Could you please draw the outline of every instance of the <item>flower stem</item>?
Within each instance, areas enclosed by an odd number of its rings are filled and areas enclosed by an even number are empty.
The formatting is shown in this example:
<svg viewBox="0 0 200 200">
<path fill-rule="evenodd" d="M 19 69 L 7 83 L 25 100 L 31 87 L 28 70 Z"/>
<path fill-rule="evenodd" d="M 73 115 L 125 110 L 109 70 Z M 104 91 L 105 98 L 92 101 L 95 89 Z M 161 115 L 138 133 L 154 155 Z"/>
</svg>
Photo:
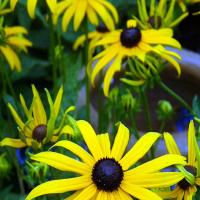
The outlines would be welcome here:
<svg viewBox="0 0 200 200">
<path fill-rule="evenodd" d="M 85 52 L 84 51 L 85 55 L 84 53 L 85 61 L 85 73 L 86 89 L 86 118 L 90 123 L 90 87 L 89 78 L 87 74 L 87 65 L 89 60 L 88 59 L 89 42 L 88 33 L 88 24 L 86 19 L 84 24 L 85 24 L 84 30 L 86 38 L 85 49 L 84 48 Z"/>
<path fill-rule="evenodd" d="M 186 101 L 171 89 L 164 83 L 160 80 L 158 80 L 158 83 L 161 88 L 169 94 L 175 99 L 179 102 L 195 116 L 195 114 L 192 109 Z"/>
</svg>

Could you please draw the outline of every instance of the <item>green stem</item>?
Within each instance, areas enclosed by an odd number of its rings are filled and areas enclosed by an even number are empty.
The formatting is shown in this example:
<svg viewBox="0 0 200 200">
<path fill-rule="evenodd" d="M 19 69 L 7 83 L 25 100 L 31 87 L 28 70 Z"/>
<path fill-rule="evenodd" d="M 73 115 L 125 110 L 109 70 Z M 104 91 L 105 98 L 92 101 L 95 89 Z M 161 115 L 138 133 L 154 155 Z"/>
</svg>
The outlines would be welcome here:
<svg viewBox="0 0 200 200">
<path fill-rule="evenodd" d="M 133 131 L 133 133 L 134 135 L 137 140 L 140 138 L 139 134 L 137 130 L 136 121 L 134 116 L 134 112 L 132 111 L 131 110 L 130 115 L 131 124 Z"/>
<path fill-rule="evenodd" d="M 85 33 L 86 37 L 85 50 L 85 72 L 86 88 L 86 118 L 90 123 L 90 85 L 89 78 L 87 74 L 87 70 L 88 58 L 89 42 L 88 33 L 88 24 L 86 19 L 85 22 Z"/>
<path fill-rule="evenodd" d="M 178 95 L 171 89 L 165 84 L 160 80 L 158 80 L 158 83 L 160 87 L 174 98 L 179 102 L 195 116 L 195 114 L 192 109 L 187 102 Z"/>
<path fill-rule="evenodd" d="M 164 120 L 162 120 L 161 123 L 159 130 L 159 133 L 163 133 L 165 127 L 166 121 Z"/>
<path fill-rule="evenodd" d="M 55 94 L 56 89 L 57 73 L 57 65 L 55 51 L 56 44 L 54 43 L 56 43 L 55 38 L 55 33 L 53 21 L 52 16 L 50 11 L 49 13 L 49 17 L 50 17 L 49 21 L 50 37 L 50 58 L 52 66 L 53 83 L 53 90 Z"/>
</svg>

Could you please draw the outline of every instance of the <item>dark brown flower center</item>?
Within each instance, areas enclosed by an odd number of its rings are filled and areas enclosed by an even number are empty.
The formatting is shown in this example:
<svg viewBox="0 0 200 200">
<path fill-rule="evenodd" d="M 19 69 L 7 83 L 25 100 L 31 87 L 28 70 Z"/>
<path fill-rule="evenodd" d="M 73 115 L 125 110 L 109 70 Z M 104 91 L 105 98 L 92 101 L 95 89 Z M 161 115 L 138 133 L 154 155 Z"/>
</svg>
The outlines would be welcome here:
<svg viewBox="0 0 200 200">
<path fill-rule="evenodd" d="M 92 173 L 92 179 L 95 184 L 99 190 L 102 190 L 111 192 L 115 190 L 120 186 L 121 182 L 123 179 L 123 171 L 121 165 L 114 159 L 108 158 L 104 158 L 100 160 L 94 165 Z"/>
<path fill-rule="evenodd" d="M 33 131 L 32 136 L 32 138 L 39 142 L 42 142 L 45 137 L 46 137 L 47 133 L 47 126 L 43 124 L 39 125 L 36 127 L 35 128 Z"/>
<path fill-rule="evenodd" d="M 104 33 L 109 32 L 109 29 L 102 23 L 98 23 L 100 24 L 96 27 L 96 31 L 100 33 Z"/>
<path fill-rule="evenodd" d="M 186 190 L 187 190 L 191 185 L 185 178 L 183 179 L 182 180 L 178 182 L 178 185 L 181 189 Z M 185 169 L 190 173 L 195 176 L 196 176 L 197 172 L 197 169 L 195 167 L 188 165 L 184 167 L 186 168 Z"/>
<path fill-rule="evenodd" d="M 137 28 L 127 28 L 125 29 L 121 32 L 120 39 L 122 45 L 128 48 L 133 48 L 131 47 L 137 46 L 137 45 L 140 41 L 142 36 L 141 33 L 141 31 Z"/>
</svg>

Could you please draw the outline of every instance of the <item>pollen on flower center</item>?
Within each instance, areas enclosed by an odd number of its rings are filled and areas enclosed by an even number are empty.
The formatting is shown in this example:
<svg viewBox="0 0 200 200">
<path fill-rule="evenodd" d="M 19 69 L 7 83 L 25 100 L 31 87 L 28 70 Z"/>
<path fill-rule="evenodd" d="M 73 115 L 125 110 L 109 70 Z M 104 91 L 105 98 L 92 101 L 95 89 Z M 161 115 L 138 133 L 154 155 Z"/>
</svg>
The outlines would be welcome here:
<svg viewBox="0 0 200 200">
<path fill-rule="evenodd" d="M 178 182 L 178 185 L 181 189 L 186 190 L 192 185 L 184 178 L 183 180 L 182 178 L 182 180 Z M 197 169 L 195 167 L 188 165 L 184 167 L 186 168 L 185 169 L 193 175 L 196 176 L 197 172 Z"/>
<path fill-rule="evenodd" d="M 123 179 L 123 171 L 121 166 L 115 159 L 109 158 L 104 158 L 100 160 L 94 165 L 92 173 L 92 179 L 95 184 L 99 190 L 102 190 L 111 192 L 115 190 L 120 186 L 121 182 Z"/>
<path fill-rule="evenodd" d="M 141 36 L 141 31 L 137 28 L 127 28 L 125 29 L 121 32 L 120 39 L 122 45 L 128 48 L 131 48 L 135 46 L 140 42 L 142 35 Z"/>
<path fill-rule="evenodd" d="M 39 142 L 43 142 L 41 141 L 46 137 L 47 133 L 47 126 L 43 124 L 39 125 L 36 127 L 35 128 L 33 131 L 32 136 L 32 138 Z"/>
<path fill-rule="evenodd" d="M 96 27 L 96 31 L 100 33 L 104 33 L 109 32 L 109 29 L 102 23 L 101 23 Z"/>
</svg>

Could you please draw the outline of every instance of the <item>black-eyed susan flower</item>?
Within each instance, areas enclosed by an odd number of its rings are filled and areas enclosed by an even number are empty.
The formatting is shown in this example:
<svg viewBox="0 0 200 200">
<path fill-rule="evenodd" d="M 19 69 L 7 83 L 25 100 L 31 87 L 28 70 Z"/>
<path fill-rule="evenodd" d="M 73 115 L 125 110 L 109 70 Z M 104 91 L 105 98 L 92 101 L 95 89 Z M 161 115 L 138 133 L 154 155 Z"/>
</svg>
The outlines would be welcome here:
<svg viewBox="0 0 200 200">
<path fill-rule="evenodd" d="M 27 146 L 31 146 L 34 148 L 40 148 L 44 143 L 49 142 L 56 142 L 61 134 L 73 134 L 73 129 L 69 125 L 65 125 L 63 119 L 58 128 L 55 127 L 59 112 L 63 93 L 63 87 L 60 88 L 54 102 L 51 97 L 48 90 L 46 90 L 47 97 L 50 107 L 50 116 L 47 121 L 47 115 L 43 104 L 41 100 L 38 92 L 34 85 L 32 85 L 33 97 L 32 103 L 29 110 L 23 97 L 24 96 L 20 95 L 20 99 L 23 110 L 27 119 L 25 122 L 19 116 L 13 106 L 9 102 L 8 106 L 10 110 L 12 115 L 18 126 L 19 134 L 20 139 L 5 138 L 0 142 L 0 146 L 9 146 L 17 148 L 21 148 Z M 70 111 L 74 109 L 74 107 L 69 107 L 65 112 L 64 116 Z"/>
<path fill-rule="evenodd" d="M 173 191 L 167 192 L 162 192 L 158 194 L 165 199 L 172 199 L 176 198 L 179 200 L 183 200 L 181 199 L 188 200 L 192 200 L 192 198 L 195 194 L 197 190 L 196 186 L 200 186 L 200 152 L 196 139 L 195 134 L 195 130 L 193 121 L 191 121 L 189 125 L 188 136 L 188 152 L 187 163 L 185 167 L 181 170 L 185 173 L 186 177 L 182 180 L 178 182 L 176 187 Z M 181 155 L 181 153 L 174 139 L 173 140 L 173 136 L 168 133 L 164 133 L 164 137 L 167 149 L 169 153 L 174 154 Z"/>
<path fill-rule="evenodd" d="M 108 45 L 106 49 L 94 57 L 92 61 L 98 60 L 92 72 L 91 76 L 91 80 L 93 84 L 96 77 L 98 73 L 109 63 L 111 63 L 105 75 L 104 82 L 104 93 L 107 97 L 109 91 L 110 83 L 116 71 L 120 71 L 122 63 L 123 58 L 128 57 L 137 58 L 143 62 L 145 61 L 145 57 L 148 52 L 154 52 L 172 64 L 176 69 L 179 75 L 180 73 L 180 67 L 177 61 L 172 57 L 180 58 L 180 56 L 176 53 L 167 50 L 161 45 L 166 45 L 178 48 L 182 48 L 181 47 L 180 43 L 172 37 L 173 33 L 172 29 L 166 28 L 161 29 L 157 30 L 156 29 L 142 30 L 136 27 L 136 21 L 130 20 L 127 24 L 127 28 L 120 30 L 116 30 L 109 33 L 104 38 L 94 44 L 97 46 L 102 45 Z"/>
<path fill-rule="evenodd" d="M 116 9 L 111 3 L 106 0 L 64 0 L 60 2 L 59 1 L 57 8 L 57 14 L 58 16 L 63 13 L 64 13 L 62 19 L 62 27 L 63 31 L 66 31 L 72 18 L 74 19 L 74 30 L 77 31 L 79 27 L 85 16 L 87 16 L 88 19 L 93 25 L 98 26 L 99 22 L 99 18 L 101 19 L 108 29 L 113 30 L 114 30 L 114 24 L 118 22 L 118 14 Z"/>
<path fill-rule="evenodd" d="M 175 13 L 175 8 L 177 4 L 177 1 L 175 0 L 168 1 L 164 0 L 157 1 L 153 0 L 150 1 L 150 7 L 149 12 L 148 14 L 147 8 L 146 1 L 142 0 L 138 0 L 137 2 L 138 8 L 139 18 L 138 18 L 134 16 L 133 17 L 138 23 L 138 25 L 144 29 L 154 28 L 158 29 L 159 28 L 171 28 L 178 25 L 184 18 L 188 16 L 188 12 L 186 10 L 181 13 L 178 17 L 176 11 Z"/>
<path fill-rule="evenodd" d="M 33 18 L 35 17 L 35 12 L 38 1 L 39 0 L 27 0 L 27 10 L 30 17 Z M 46 0 L 46 2 L 50 10 L 53 14 L 56 12 L 57 2 L 57 0 Z M 14 9 L 18 1 L 19 0 L 10 0 L 10 5 L 11 9 Z"/>
<path fill-rule="evenodd" d="M 27 47 L 33 46 L 32 45 L 32 44 L 29 40 L 24 37 L 25 36 L 23 35 L 28 33 L 26 29 L 24 27 L 20 26 L 14 26 L 12 27 L 0 27 L 0 51 L 3 55 L 8 63 L 10 67 L 12 70 L 17 69 L 15 70 L 20 71 L 21 69 L 21 63 L 19 58 L 17 54 L 17 51 L 22 51 L 27 52 Z"/>
<path fill-rule="evenodd" d="M 111 148 L 109 133 L 96 135 L 90 124 L 86 121 L 80 120 L 77 124 L 90 152 L 90 154 L 80 146 L 70 141 L 60 141 L 52 147 L 62 147 L 72 152 L 79 158 L 74 159 L 65 155 L 55 152 L 42 152 L 33 156 L 32 159 L 49 165 L 59 170 L 74 172 L 81 175 L 74 178 L 63 179 L 50 181 L 42 184 L 33 189 L 26 198 L 26 200 L 30 200 L 41 195 L 48 194 L 63 193 L 69 191 L 76 191 L 71 196 L 65 199 L 82 200 L 89 200 L 93 199 L 104 200 L 106 199 L 113 200 L 117 199 L 122 200 L 128 200 L 134 197 L 145 200 L 160 200 L 162 199 L 148 188 L 157 187 L 166 187 L 180 180 L 184 177 L 180 172 L 159 172 L 159 170 L 171 165 L 178 164 L 185 164 L 184 157 L 176 155 L 165 155 L 140 165 L 134 168 L 130 169 L 132 166 L 146 154 L 156 140 L 159 138 L 160 134 L 154 132 L 150 132 L 141 137 L 131 149 L 124 155 L 125 150 L 129 141 L 129 130 L 124 125 L 120 123 L 114 143 Z"/>
</svg>

